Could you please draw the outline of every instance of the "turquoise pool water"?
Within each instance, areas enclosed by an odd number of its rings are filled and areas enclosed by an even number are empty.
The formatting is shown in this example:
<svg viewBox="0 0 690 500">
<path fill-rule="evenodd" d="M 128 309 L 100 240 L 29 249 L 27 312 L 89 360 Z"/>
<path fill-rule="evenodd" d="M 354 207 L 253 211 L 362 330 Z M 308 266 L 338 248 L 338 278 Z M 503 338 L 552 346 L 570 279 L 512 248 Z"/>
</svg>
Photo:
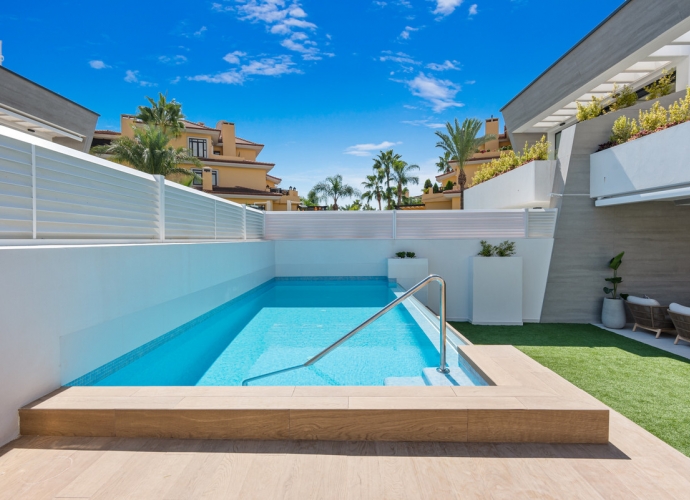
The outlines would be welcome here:
<svg viewBox="0 0 690 500">
<path fill-rule="evenodd" d="M 220 308 L 204 320 L 93 384 L 103 386 L 239 386 L 244 379 L 303 363 L 365 320 L 394 299 L 396 288 L 385 280 L 375 280 L 333 281 L 275 280 Z M 433 342 L 435 332 L 429 332 L 429 323 L 414 317 L 406 306 L 400 305 L 313 366 L 258 381 L 251 385 L 318 385 L 381 386 L 388 377 L 420 377 L 424 368 L 438 366 L 439 354 Z M 474 385 L 482 384 L 481 380 L 469 366 L 463 367 Z M 449 350 L 448 363 L 458 367 L 458 356 Z"/>
</svg>

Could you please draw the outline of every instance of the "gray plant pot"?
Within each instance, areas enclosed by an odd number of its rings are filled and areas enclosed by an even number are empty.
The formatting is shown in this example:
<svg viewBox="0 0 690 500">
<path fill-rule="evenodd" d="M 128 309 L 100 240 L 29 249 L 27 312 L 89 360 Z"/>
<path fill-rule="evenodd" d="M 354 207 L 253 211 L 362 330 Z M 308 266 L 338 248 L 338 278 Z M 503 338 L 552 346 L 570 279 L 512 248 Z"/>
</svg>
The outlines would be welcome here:
<svg viewBox="0 0 690 500">
<path fill-rule="evenodd" d="M 622 299 L 603 298 L 602 322 L 605 327 L 615 329 L 621 329 L 625 327 L 626 323 L 626 317 L 624 303 Z"/>
</svg>

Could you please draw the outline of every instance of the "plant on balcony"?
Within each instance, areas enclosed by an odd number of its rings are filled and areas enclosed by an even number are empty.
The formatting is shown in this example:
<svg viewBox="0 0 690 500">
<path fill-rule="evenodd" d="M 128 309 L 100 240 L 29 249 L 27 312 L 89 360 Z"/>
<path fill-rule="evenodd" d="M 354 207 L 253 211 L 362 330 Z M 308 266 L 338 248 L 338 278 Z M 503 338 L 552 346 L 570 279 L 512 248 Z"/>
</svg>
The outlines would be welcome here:
<svg viewBox="0 0 690 500">
<path fill-rule="evenodd" d="M 428 189 L 433 187 L 433 185 L 430 179 L 427 179 L 424 184 L 423 187 L 424 189 Z"/>
<path fill-rule="evenodd" d="M 435 194 L 440 192 L 439 187 L 437 183 L 434 183 L 433 187 L 432 188 L 432 192 Z"/>
<path fill-rule="evenodd" d="M 674 89 L 676 77 L 676 70 L 671 71 L 663 70 L 661 78 L 644 89 L 648 94 L 645 99 L 649 101 L 671 94 Z"/>
<path fill-rule="evenodd" d="M 639 129 L 635 119 L 629 119 L 624 116 L 620 116 L 615 122 L 612 130 L 612 134 L 610 138 L 610 143 L 615 144 L 613 145 L 621 144 L 628 141 L 633 136 L 639 133 Z"/>
<path fill-rule="evenodd" d="M 614 84 L 614 88 L 609 97 L 614 101 L 609 107 L 610 111 L 617 111 L 632 106 L 637 102 L 638 98 L 637 94 L 632 87 L 628 85 L 618 88 L 617 84 Z"/>
<path fill-rule="evenodd" d="M 690 87 L 686 93 L 685 97 L 671 104 L 667 111 L 659 102 L 654 103 L 651 109 L 647 110 L 640 110 L 638 118 L 639 122 L 632 118 L 628 119 L 622 116 L 614 123 L 610 142 L 600 145 L 598 151 L 602 151 L 610 148 L 654 133 L 686 122 L 690 121 Z"/>
<path fill-rule="evenodd" d="M 550 144 L 544 135 L 541 140 L 530 146 L 527 142 L 523 151 L 516 153 L 514 150 L 502 151 L 499 158 L 493 160 L 479 169 L 475 174 L 473 180 L 473 187 L 517 168 L 533 161 L 547 160 L 550 148 Z"/>
<path fill-rule="evenodd" d="M 454 184 L 452 180 L 448 180 L 444 187 L 444 191 L 449 191 L 453 190 Z"/>
<path fill-rule="evenodd" d="M 596 118 L 603 113 L 603 108 L 602 104 L 603 98 L 597 98 L 596 96 L 592 96 L 591 103 L 584 105 L 577 101 L 577 118 L 579 122 L 585 121 Z"/>
</svg>

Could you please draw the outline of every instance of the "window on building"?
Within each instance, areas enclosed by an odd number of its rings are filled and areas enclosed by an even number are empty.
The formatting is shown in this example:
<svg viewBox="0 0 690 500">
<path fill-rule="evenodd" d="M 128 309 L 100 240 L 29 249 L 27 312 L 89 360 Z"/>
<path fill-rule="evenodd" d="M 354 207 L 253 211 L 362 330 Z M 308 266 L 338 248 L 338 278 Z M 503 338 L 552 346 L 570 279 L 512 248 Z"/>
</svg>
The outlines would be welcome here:
<svg viewBox="0 0 690 500">
<path fill-rule="evenodd" d="M 189 148 L 193 156 L 203 158 L 207 158 L 207 140 L 205 139 L 189 138 Z"/>
<path fill-rule="evenodd" d="M 202 186 L 203 184 L 202 178 L 203 174 L 203 169 L 191 169 L 198 177 L 193 180 L 193 186 Z M 213 169 L 212 174 L 212 185 L 217 187 L 218 183 L 218 171 Z"/>
<path fill-rule="evenodd" d="M 560 130 L 555 136 L 555 149 L 554 147 L 555 153 L 555 157 L 557 160 L 558 156 L 558 153 L 560 145 L 561 140 L 561 136 L 562 132 Z"/>
</svg>

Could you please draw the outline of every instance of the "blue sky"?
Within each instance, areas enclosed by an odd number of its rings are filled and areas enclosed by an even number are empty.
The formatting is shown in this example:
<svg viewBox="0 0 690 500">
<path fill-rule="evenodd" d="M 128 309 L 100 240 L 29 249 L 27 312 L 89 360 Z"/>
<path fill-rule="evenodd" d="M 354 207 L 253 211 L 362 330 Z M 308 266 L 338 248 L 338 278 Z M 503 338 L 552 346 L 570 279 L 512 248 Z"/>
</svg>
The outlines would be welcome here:
<svg viewBox="0 0 690 500">
<path fill-rule="evenodd" d="M 623 2 L 619 0 L 316 0 L 121 1 L 105 4 L 76 1 L 48 2 L 43 0 L 32 3 L 30 9 L 20 1 L 3 5 L 0 23 L 6 67 L 100 113 L 99 128 L 119 130 L 119 114 L 134 112 L 145 96 L 161 91 L 183 103 L 185 113 L 192 120 L 212 125 L 222 118 L 236 123 L 238 136 L 267 145 L 259 159 L 277 164 L 272 174 L 283 178 L 283 186 L 296 185 L 302 194 L 326 176 L 339 173 L 356 188 L 371 170 L 372 156 L 382 148 L 394 148 L 407 162 L 421 165 L 421 181 L 435 174 L 435 127 L 455 118 L 499 116 L 501 107 Z"/>
</svg>

